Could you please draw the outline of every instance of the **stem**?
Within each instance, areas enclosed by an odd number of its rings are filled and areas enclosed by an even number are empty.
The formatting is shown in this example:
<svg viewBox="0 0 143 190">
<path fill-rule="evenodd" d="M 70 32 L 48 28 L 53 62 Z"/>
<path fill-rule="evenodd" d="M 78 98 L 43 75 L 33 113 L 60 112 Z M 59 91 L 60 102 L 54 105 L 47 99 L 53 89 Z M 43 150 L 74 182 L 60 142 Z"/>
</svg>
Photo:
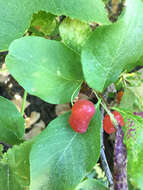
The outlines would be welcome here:
<svg viewBox="0 0 143 190">
<path fill-rule="evenodd" d="M 100 156 L 102 164 L 103 167 L 109 183 L 110 190 L 114 190 L 114 187 L 113 178 L 109 167 L 108 164 L 105 153 L 103 148 L 101 148 L 101 155 Z"/>
<path fill-rule="evenodd" d="M 71 104 L 73 107 L 73 103 L 74 97 L 77 91 L 80 87 L 83 82 L 82 80 L 77 88 L 76 88 L 71 97 Z"/>
<path fill-rule="evenodd" d="M 101 128 L 101 149 L 100 156 L 102 164 L 103 167 L 109 183 L 110 190 L 114 190 L 114 184 L 112 174 L 109 167 L 106 157 L 104 150 L 104 146 L 103 133 L 104 132 L 103 127 L 104 110 L 105 109 L 108 114 L 112 114 L 108 108 L 107 108 L 106 104 L 101 102 L 101 99 L 95 91 L 94 92 L 98 100 L 98 102 L 100 102 L 102 106 L 101 107 L 101 118 L 102 116 L 101 121 L 102 121 Z M 108 92 L 105 92 L 103 96 L 104 98 L 104 95 L 106 100 L 108 93 Z M 114 116 L 113 117 L 114 119 Z"/>
<path fill-rule="evenodd" d="M 109 183 L 110 189 L 110 190 L 114 190 L 114 187 L 113 178 L 108 164 L 104 150 L 104 146 L 103 135 L 103 123 L 104 113 L 104 109 L 105 108 L 101 107 L 102 118 L 101 133 L 101 152 L 100 156 L 102 164 L 103 167 Z"/>
<path fill-rule="evenodd" d="M 25 107 L 26 103 L 27 93 L 25 90 L 24 93 L 22 104 L 21 111 L 22 117 L 24 114 Z"/>
<path fill-rule="evenodd" d="M 115 118 L 114 117 L 114 116 L 111 112 L 107 107 L 102 97 L 100 98 L 98 94 L 97 94 L 95 90 L 94 92 L 98 100 L 102 100 L 101 103 L 102 107 L 106 110 L 107 114 L 109 115 L 111 120 L 113 123 L 115 128 L 117 129 L 118 124 Z"/>
</svg>

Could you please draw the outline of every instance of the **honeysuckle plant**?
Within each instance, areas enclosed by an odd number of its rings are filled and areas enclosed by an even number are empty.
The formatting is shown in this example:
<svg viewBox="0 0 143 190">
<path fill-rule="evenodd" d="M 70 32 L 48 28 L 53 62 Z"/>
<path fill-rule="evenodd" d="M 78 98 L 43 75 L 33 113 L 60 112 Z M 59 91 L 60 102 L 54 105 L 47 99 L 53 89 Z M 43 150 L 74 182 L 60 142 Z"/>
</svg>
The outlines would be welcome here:
<svg viewBox="0 0 143 190">
<path fill-rule="evenodd" d="M 142 116 L 143 108 L 143 73 L 142 69 L 138 70 L 143 64 L 143 0 L 127 0 L 123 2 L 123 9 L 120 16 L 113 23 L 108 12 L 107 7 L 112 2 L 99 0 L 72 0 L 68 1 L 54 0 L 25 0 L 21 1 L 17 0 L 0 0 L 0 52 L 8 51 L 5 61 L 7 70 L 25 91 L 22 105 L 21 114 L 12 102 L 4 97 L 0 97 L 0 187 L 4 190 L 64 190 L 123 189 L 143 189 L 143 163 L 142 159 L 143 155 L 143 151 L 142 147 L 143 141 L 143 120 Z M 88 130 L 82 134 L 75 131 L 70 126 L 69 119 L 71 115 L 71 111 L 65 113 L 50 122 L 46 128 L 36 137 L 28 141 L 24 140 L 25 128 L 24 111 L 27 93 L 38 97 L 46 102 L 53 104 L 58 104 L 73 103 L 82 90 L 83 84 L 88 85 L 92 94 L 96 97 L 95 112 L 92 116 L 91 120 L 86 128 Z M 111 173 L 104 151 L 103 132 L 103 119 L 106 111 L 109 116 L 116 130 L 114 154 L 114 171 Z M 121 101 L 113 106 L 108 105 L 108 89 L 112 83 L 116 87 L 117 91 L 124 91 Z M 107 177 L 106 183 L 96 178 L 93 174 L 93 168 L 99 160 L 101 158 L 104 171 Z M 111 112 L 115 110 L 123 116 L 124 120 L 124 127 L 121 128 Z M 5 146 L 8 150 L 4 151 Z M 77 117 L 76 122 L 80 119 Z"/>
</svg>

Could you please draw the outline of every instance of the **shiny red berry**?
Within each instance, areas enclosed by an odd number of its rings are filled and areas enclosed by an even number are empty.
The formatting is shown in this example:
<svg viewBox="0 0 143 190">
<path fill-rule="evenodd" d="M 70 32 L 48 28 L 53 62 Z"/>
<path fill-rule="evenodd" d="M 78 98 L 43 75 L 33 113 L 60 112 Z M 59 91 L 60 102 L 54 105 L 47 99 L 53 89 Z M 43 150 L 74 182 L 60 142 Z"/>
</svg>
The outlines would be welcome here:
<svg viewBox="0 0 143 190">
<path fill-rule="evenodd" d="M 107 114 L 106 114 L 103 121 L 103 127 L 106 133 L 111 134 L 115 132 L 116 130 L 114 127 L 114 126 L 111 120 L 109 115 Z M 124 126 L 124 121 L 122 116 L 119 112 L 115 111 L 112 112 L 112 113 L 117 121 L 118 123 L 118 125 L 119 123 L 121 127 Z"/>
<path fill-rule="evenodd" d="M 87 100 L 80 100 L 78 101 L 73 105 L 72 110 L 71 117 L 70 115 L 69 121 L 71 128 L 75 131 L 79 133 L 85 133 L 87 130 L 89 124 L 95 112 L 95 107 L 93 103 L 91 101 Z"/>
</svg>

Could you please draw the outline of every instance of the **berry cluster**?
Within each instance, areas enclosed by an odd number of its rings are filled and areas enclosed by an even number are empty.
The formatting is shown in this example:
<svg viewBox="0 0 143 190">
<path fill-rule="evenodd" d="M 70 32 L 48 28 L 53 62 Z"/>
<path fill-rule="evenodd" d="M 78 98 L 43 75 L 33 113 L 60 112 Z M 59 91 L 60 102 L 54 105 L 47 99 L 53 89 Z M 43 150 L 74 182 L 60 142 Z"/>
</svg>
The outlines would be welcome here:
<svg viewBox="0 0 143 190">
<path fill-rule="evenodd" d="M 79 100 L 73 105 L 71 115 L 69 119 L 69 121 L 71 128 L 75 131 L 79 133 L 85 133 L 87 131 L 88 127 L 89 124 L 92 118 L 95 113 L 95 107 L 93 103 L 91 101 L 87 100 Z M 116 130 L 111 120 L 109 115 L 107 114 L 106 114 L 103 121 L 103 127 L 106 133 L 111 134 L 115 132 Z M 120 126 L 124 126 L 124 121 L 121 114 L 119 112 L 115 111 L 112 112 L 112 113 L 119 124 Z"/>
</svg>

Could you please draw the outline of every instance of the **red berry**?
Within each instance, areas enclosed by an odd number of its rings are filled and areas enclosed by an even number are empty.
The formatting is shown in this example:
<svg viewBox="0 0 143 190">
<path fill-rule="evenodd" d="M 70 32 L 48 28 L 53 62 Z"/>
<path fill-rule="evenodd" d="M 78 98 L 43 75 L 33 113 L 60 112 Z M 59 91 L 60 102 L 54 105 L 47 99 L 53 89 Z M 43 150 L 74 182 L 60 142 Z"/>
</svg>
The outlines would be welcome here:
<svg viewBox="0 0 143 190">
<path fill-rule="evenodd" d="M 92 118 L 95 112 L 95 108 L 93 103 L 88 100 L 80 100 L 78 101 L 73 105 L 72 110 L 71 117 L 70 115 L 69 121 L 71 128 L 75 131 L 81 133 L 85 133 Z"/>
<path fill-rule="evenodd" d="M 113 125 L 109 115 L 107 114 L 106 114 L 103 121 L 103 127 L 106 133 L 111 134 L 115 132 L 117 130 L 113 127 L 115 126 Z M 117 121 L 118 123 L 118 125 L 119 123 L 121 127 L 124 126 L 124 121 L 122 116 L 119 112 L 115 111 L 112 112 L 112 113 Z"/>
</svg>

